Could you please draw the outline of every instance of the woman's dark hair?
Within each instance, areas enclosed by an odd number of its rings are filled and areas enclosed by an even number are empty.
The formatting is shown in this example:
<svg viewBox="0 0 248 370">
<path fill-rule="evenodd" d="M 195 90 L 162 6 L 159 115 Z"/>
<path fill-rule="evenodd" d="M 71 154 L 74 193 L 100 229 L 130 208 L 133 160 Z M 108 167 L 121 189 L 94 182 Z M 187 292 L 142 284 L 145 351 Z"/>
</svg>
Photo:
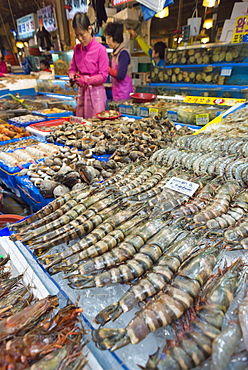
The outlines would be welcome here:
<svg viewBox="0 0 248 370">
<path fill-rule="evenodd" d="M 88 17 L 85 13 L 81 13 L 79 12 L 75 14 L 72 21 L 72 26 L 74 29 L 74 30 L 79 28 L 80 29 L 88 31 L 89 25 L 90 27 L 90 21 Z"/>
<path fill-rule="evenodd" d="M 0 58 L 3 62 L 4 60 L 4 53 L 5 49 L 0 49 L 1 53 L 1 58 Z"/>
<path fill-rule="evenodd" d="M 165 55 L 165 50 L 167 47 L 167 46 L 164 42 L 160 41 L 156 43 L 155 43 L 153 48 L 156 53 L 158 52 L 159 53 L 159 57 L 160 59 L 164 59 Z"/>
<path fill-rule="evenodd" d="M 116 22 L 112 22 L 114 23 L 108 23 L 106 26 L 105 31 L 105 35 L 112 37 L 114 42 L 121 43 L 123 42 L 123 24 Z"/>
<path fill-rule="evenodd" d="M 40 65 L 41 63 L 45 65 L 46 68 L 49 68 L 50 66 L 49 62 L 45 59 L 41 59 L 43 60 L 40 60 Z"/>
</svg>

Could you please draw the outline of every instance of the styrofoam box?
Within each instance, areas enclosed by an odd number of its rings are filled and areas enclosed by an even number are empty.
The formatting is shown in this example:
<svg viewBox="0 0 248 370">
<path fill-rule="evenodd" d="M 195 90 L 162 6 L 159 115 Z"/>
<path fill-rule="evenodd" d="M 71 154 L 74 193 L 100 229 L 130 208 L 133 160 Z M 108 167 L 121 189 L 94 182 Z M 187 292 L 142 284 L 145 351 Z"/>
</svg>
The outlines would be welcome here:
<svg viewBox="0 0 248 370">
<path fill-rule="evenodd" d="M 237 2 L 236 4 L 235 2 L 233 9 L 230 19 L 235 19 L 236 21 L 236 18 L 241 16 L 248 15 L 248 3 L 246 2 Z"/>
<path fill-rule="evenodd" d="M 142 82 L 140 78 L 133 78 L 132 80 L 132 84 L 135 86 L 141 85 Z"/>
<path fill-rule="evenodd" d="M 116 14 L 117 10 L 118 9 L 112 8 L 105 8 L 107 16 L 110 17 L 112 17 Z"/>
<path fill-rule="evenodd" d="M 139 58 L 137 57 L 132 57 L 131 60 L 132 69 L 132 73 L 137 73 L 138 71 Z"/>
<path fill-rule="evenodd" d="M 128 8 L 126 8 L 122 10 L 114 15 L 114 18 L 117 19 L 122 19 L 124 20 L 129 19 L 138 21 L 139 19 L 139 12 L 137 10 Z"/>
<path fill-rule="evenodd" d="M 220 39 L 220 42 L 224 42 L 228 43 L 231 42 L 234 29 L 234 27 L 236 20 L 230 19 L 227 20 L 226 19 L 223 27 Z"/>
</svg>

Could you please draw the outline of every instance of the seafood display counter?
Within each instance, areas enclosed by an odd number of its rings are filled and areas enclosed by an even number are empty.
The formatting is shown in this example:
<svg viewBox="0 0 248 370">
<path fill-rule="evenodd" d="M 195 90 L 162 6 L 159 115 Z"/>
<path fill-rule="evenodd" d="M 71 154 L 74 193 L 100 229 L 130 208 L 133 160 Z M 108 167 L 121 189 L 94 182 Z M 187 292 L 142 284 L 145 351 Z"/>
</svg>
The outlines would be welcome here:
<svg viewBox="0 0 248 370">
<path fill-rule="evenodd" d="M 164 95 L 172 95 L 176 93 L 183 95 L 203 96 L 229 98 L 247 98 L 247 91 L 248 81 L 247 68 L 248 64 L 247 55 L 247 46 L 245 42 L 241 44 L 230 44 L 224 45 L 212 44 L 197 46 L 190 46 L 173 50 L 168 50 L 166 66 L 164 68 L 156 67 L 151 67 L 151 83 L 147 86 L 137 86 L 136 92 L 146 92 Z"/>
<path fill-rule="evenodd" d="M 95 349 L 103 356 L 99 362 L 104 369 L 109 369 L 101 360 L 112 356 L 120 368 L 138 370 L 139 366 L 147 369 L 221 369 L 226 370 L 247 369 L 248 360 L 247 333 L 248 323 L 247 306 L 248 220 L 248 164 L 247 123 L 248 111 L 247 106 L 223 118 L 219 126 L 209 125 L 209 131 L 195 135 L 178 135 L 157 150 L 145 161 L 128 162 L 103 182 L 93 182 L 65 194 L 25 220 L 10 226 L 10 240 L 35 259 L 43 273 L 60 287 L 72 301 L 77 301 L 91 330 L 91 350 L 95 356 Z"/>
</svg>

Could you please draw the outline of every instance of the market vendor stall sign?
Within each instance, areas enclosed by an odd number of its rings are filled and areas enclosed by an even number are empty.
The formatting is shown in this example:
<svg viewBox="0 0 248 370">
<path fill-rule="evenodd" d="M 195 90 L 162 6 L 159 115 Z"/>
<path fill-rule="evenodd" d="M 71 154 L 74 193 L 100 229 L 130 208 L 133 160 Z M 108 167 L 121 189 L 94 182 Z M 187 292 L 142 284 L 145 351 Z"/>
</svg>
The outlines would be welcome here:
<svg viewBox="0 0 248 370">
<path fill-rule="evenodd" d="M 236 18 L 232 39 L 232 43 L 237 43 L 248 42 L 248 15 L 244 16 L 241 16 Z"/>
<path fill-rule="evenodd" d="M 65 7 L 67 15 L 67 19 L 69 20 L 72 19 L 77 12 L 87 13 L 88 9 L 88 4 L 87 0 L 65 0 Z"/>
<path fill-rule="evenodd" d="M 122 4 L 127 3 L 131 1 L 134 1 L 132 0 L 112 0 L 112 6 L 117 6 Z"/>
<path fill-rule="evenodd" d="M 215 105 L 232 106 L 238 103 L 242 103 L 246 101 L 246 99 L 241 99 L 225 98 L 211 97 L 191 96 L 187 96 L 183 101 L 184 103 L 203 104 Z"/>
<path fill-rule="evenodd" d="M 55 17 L 54 16 L 53 8 L 51 5 L 37 11 L 38 20 L 42 19 L 42 23 L 47 31 L 50 32 L 55 31 L 56 29 Z"/>
<path fill-rule="evenodd" d="M 19 39 L 24 39 L 28 38 L 33 37 L 36 27 L 35 23 L 35 19 L 36 15 L 33 13 L 30 14 L 25 16 L 18 19 L 17 20 L 17 26 Z"/>
</svg>

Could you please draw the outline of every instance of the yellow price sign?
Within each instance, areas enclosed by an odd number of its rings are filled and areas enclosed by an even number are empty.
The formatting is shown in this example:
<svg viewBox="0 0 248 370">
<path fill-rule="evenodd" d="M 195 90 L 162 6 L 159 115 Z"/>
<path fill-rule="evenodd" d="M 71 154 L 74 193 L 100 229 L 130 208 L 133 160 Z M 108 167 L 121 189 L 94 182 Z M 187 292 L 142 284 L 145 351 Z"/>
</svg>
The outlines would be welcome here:
<svg viewBox="0 0 248 370">
<path fill-rule="evenodd" d="M 248 42 L 248 17 L 246 14 L 245 16 L 241 16 L 236 18 L 234 29 L 232 37 L 232 43 L 237 43 Z"/>
<path fill-rule="evenodd" d="M 246 99 L 239 99 L 227 98 L 207 97 L 191 96 L 187 96 L 184 100 L 183 102 L 185 103 L 200 104 L 213 105 L 228 106 L 232 106 L 238 103 L 242 103 L 246 101 Z"/>
</svg>

